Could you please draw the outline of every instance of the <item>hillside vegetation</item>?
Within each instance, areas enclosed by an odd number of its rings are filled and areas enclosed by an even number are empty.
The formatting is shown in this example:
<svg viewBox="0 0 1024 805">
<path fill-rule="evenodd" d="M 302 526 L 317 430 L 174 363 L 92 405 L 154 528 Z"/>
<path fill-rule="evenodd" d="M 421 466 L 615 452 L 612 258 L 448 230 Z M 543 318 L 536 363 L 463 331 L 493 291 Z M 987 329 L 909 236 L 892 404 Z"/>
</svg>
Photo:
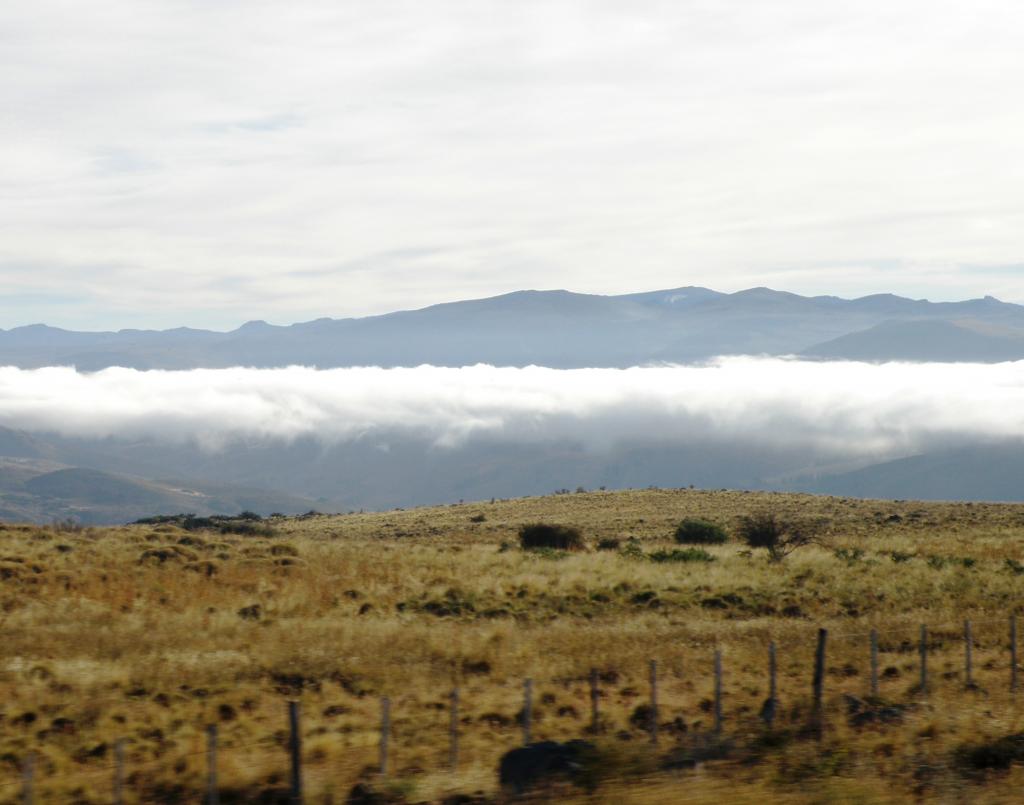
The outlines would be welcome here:
<svg viewBox="0 0 1024 805">
<path fill-rule="evenodd" d="M 497 759 L 519 743 L 523 679 L 533 679 L 533 739 L 587 738 L 599 758 L 587 780 L 593 792 L 566 785 L 547 796 L 563 801 L 670 802 L 889 802 L 931 797 L 951 802 L 1013 802 L 1024 784 L 1024 717 L 1009 687 L 1008 619 L 1024 601 L 1024 506 L 873 501 L 761 493 L 649 490 L 571 494 L 380 513 L 235 521 L 170 520 L 105 529 L 6 525 L 0 532 L 0 601 L 4 641 L 0 663 L 0 801 L 19 801 L 19 771 L 28 753 L 35 752 L 36 794 L 58 802 L 109 802 L 114 741 L 125 739 L 127 801 L 196 802 L 205 782 L 204 729 L 219 724 L 221 802 L 277 802 L 287 783 L 285 700 L 301 701 L 308 802 L 343 801 L 357 780 L 396 802 L 438 802 L 459 793 L 484 803 L 498 797 Z M 736 540 L 743 518 L 764 513 L 813 525 L 817 541 L 776 562 Z M 521 526 L 542 523 L 578 528 L 585 550 L 520 549 Z M 822 728 L 809 729 L 813 654 L 818 627 L 829 629 Z M 720 525 L 732 538 L 724 544 L 680 545 L 673 537 L 686 518 Z M 769 641 L 778 644 L 779 708 L 772 730 L 762 723 Z M 391 699 L 392 738 L 388 779 L 375 775 L 381 695 Z M 457 771 L 448 771 L 448 692 L 460 687 L 460 755 Z M 657 747 L 647 740 L 649 660 L 657 660 L 660 678 Z M 713 654 L 723 652 L 723 726 L 713 734 Z M 868 698 L 869 630 L 879 630 L 880 698 Z M 918 629 L 929 625 L 929 690 L 918 691 Z M 591 734 L 589 676 L 592 667 L 600 676 L 600 729 Z M 964 677 L 963 619 L 973 625 L 973 686 Z"/>
</svg>

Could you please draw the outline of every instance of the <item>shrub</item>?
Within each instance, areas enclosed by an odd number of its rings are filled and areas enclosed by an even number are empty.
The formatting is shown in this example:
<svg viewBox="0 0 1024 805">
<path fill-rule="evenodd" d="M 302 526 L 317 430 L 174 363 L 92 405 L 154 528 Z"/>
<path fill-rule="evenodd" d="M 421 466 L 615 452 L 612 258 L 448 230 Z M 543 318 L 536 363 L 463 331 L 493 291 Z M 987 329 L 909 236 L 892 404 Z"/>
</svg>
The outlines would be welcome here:
<svg viewBox="0 0 1024 805">
<path fill-rule="evenodd" d="M 560 550 L 583 550 L 585 545 L 579 530 L 570 526 L 540 523 L 522 525 L 519 530 L 520 547 L 526 550 L 546 548 Z"/>
<path fill-rule="evenodd" d="M 834 554 L 836 558 L 849 564 L 855 563 L 864 557 L 864 551 L 860 548 L 848 548 L 840 547 L 835 550 Z"/>
<path fill-rule="evenodd" d="M 657 563 L 672 562 L 710 562 L 715 561 L 715 557 L 704 550 L 699 548 L 689 548 L 685 549 L 661 550 L 653 552 L 647 556 L 650 560 Z"/>
<path fill-rule="evenodd" d="M 675 539 L 677 543 L 684 544 L 715 545 L 727 543 L 728 539 L 726 532 L 717 524 L 698 519 L 685 519 L 678 526 L 675 533 Z"/>
<path fill-rule="evenodd" d="M 73 518 L 69 517 L 64 519 L 54 519 L 50 527 L 53 532 L 58 533 L 79 533 L 84 530 L 83 526 Z"/>
<path fill-rule="evenodd" d="M 798 548 L 816 541 L 814 533 L 814 526 L 780 519 L 772 512 L 763 512 L 757 514 L 745 516 L 741 519 L 739 527 L 739 536 L 752 549 L 764 548 L 768 553 L 769 559 L 774 562 L 780 561 Z"/>
<path fill-rule="evenodd" d="M 159 515 L 136 520 L 135 524 L 162 525 L 174 525 L 187 531 L 213 530 L 225 534 L 237 534 L 245 536 L 257 536 L 270 537 L 276 535 L 276 530 L 262 521 L 261 517 L 251 512 L 243 512 L 237 516 L 219 515 L 211 515 L 207 517 L 201 517 L 191 513 L 185 513 L 174 515 Z"/>
<path fill-rule="evenodd" d="M 616 551 L 620 549 L 621 545 L 621 541 L 617 538 L 602 538 L 597 544 L 597 549 L 601 551 Z"/>
</svg>

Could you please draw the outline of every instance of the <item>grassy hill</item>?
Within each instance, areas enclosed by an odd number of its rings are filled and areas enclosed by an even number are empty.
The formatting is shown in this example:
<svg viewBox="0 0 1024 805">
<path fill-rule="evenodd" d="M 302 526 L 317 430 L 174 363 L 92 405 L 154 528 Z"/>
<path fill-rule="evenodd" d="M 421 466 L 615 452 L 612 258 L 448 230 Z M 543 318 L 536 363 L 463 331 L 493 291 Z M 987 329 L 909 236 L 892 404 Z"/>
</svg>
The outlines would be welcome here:
<svg viewBox="0 0 1024 805">
<path fill-rule="evenodd" d="M 196 801 L 205 781 L 203 732 L 210 721 L 220 724 L 222 802 L 276 801 L 287 779 L 285 700 L 301 701 L 307 788 L 311 801 L 342 801 L 358 779 L 392 802 L 497 801 L 497 758 L 521 741 L 522 680 L 533 679 L 534 739 L 585 738 L 593 743 L 592 796 L 566 784 L 545 796 L 559 802 L 774 802 L 1015 801 L 1022 783 L 1024 713 L 1009 689 L 1008 618 L 1024 599 L 1024 505 L 859 500 L 784 494 L 655 490 L 570 494 L 368 514 L 203 522 L 167 520 L 103 530 L 7 525 L 1 530 L 0 609 L 4 614 L 0 784 L 16 785 L 18 761 L 32 750 L 45 774 L 37 788 L 55 801 L 99 802 L 108 794 L 113 741 L 125 738 L 131 789 L 148 801 Z M 820 540 L 775 563 L 735 539 L 742 517 L 765 512 L 813 526 Z M 588 547 L 576 553 L 519 550 L 518 529 L 536 521 L 578 527 Z M 733 536 L 728 543 L 686 552 L 672 538 L 683 518 L 712 520 Z M 829 629 L 821 729 L 811 729 L 811 681 L 817 629 Z M 368 771 L 377 761 L 380 695 L 392 700 L 391 766 L 387 781 Z M 448 693 L 460 687 L 460 757 L 457 771 L 447 769 Z M 778 648 L 778 716 L 770 729 L 758 718 L 767 695 L 768 643 Z M 657 746 L 648 741 L 649 660 L 657 660 L 660 677 Z M 714 732 L 713 657 L 723 652 L 723 725 Z M 929 689 L 918 689 L 919 625 L 929 625 Z M 880 693 L 869 697 L 869 633 L 879 631 Z M 973 624 L 973 685 L 966 684 L 962 630 L 965 617 Z M 599 729 L 590 732 L 590 669 L 599 672 Z"/>
<path fill-rule="evenodd" d="M 154 480 L 78 467 L 67 467 L 52 461 L 0 457 L 0 519 L 25 522 L 44 522 L 67 519 L 84 524 L 118 523 L 152 514 L 188 512 L 204 515 L 250 510 L 266 515 L 272 512 L 299 513 L 310 510 L 315 504 L 310 499 L 264 489 L 206 481 Z"/>
</svg>

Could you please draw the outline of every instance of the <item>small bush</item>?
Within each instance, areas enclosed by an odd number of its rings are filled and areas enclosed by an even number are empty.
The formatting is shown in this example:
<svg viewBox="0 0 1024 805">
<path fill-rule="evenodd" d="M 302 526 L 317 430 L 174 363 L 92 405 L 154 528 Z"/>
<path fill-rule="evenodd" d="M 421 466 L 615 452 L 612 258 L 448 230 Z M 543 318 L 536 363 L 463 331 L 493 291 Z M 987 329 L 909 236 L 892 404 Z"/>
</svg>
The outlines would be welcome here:
<svg viewBox="0 0 1024 805">
<path fill-rule="evenodd" d="M 598 542 L 596 547 L 600 551 L 616 551 L 620 549 L 621 545 L 621 541 L 617 538 L 603 538 Z"/>
<path fill-rule="evenodd" d="M 675 532 L 675 542 L 682 544 L 712 545 L 725 544 L 728 540 L 728 536 L 722 527 L 714 523 L 697 519 L 685 519 L 680 523 Z"/>
<path fill-rule="evenodd" d="M 798 548 L 817 541 L 814 532 L 817 527 L 807 523 L 798 523 L 782 519 L 770 512 L 762 512 L 754 515 L 744 516 L 740 521 L 739 536 L 752 549 L 762 548 L 767 550 L 770 561 L 779 562 Z"/>
<path fill-rule="evenodd" d="M 561 560 L 567 558 L 570 554 L 564 550 L 543 547 L 539 548 L 530 549 L 530 555 L 536 558 L 554 560 Z"/>
<path fill-rule="evenodd" d="M 214 515 L 203 517 L 190 513 L 185 513 L 174 515 L 159 515 L 136 520 L 134 524 L 161 525 L 173 525 L 187 531 L 213 530 L 225 534 L 237 534 L 245 536 L 258 536 L 269 537 L 277 535 L 275 529 L 264 523 L 259 515 L 246 511 L 236 516 Z"/>
<path fill-rule="evenodd" d="M 835 557 L 840 560 L 852 564 L 864 558 L 864 551 L 860 548 L 849 548 L 839 547 L 834 552 Z"/>
<path fill-rule="evenodd" d="M 525 550 L 543 549 L 544 548 L 568 551 L 584 550 L 585 545 L 580 532 L 577 528 L 563 525 L 540 523 L 522 525 L 519 531 L 520 547 Z"/>
<path fill-rule="evenodd" d="M 697 548 L 690 548 L 686 549 L 662 550 L 652 552 L 647 556 L 650 560 L 657 563 L 672 562 L 710 562 L 715 561 L 715 557 L 703 549 Z"/>
</svg>

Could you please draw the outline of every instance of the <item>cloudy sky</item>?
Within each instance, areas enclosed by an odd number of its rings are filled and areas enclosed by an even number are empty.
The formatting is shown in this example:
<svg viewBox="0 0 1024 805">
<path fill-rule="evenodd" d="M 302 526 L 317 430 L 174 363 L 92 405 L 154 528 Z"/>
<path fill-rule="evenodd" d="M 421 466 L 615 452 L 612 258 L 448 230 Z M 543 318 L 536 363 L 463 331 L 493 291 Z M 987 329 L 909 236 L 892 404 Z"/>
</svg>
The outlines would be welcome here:
<svg viewBox="0 0 1024 805">
<path fill-rule="evenodd" d="M 848 296 L 883 291 L 941 300 L 992 294 L 1024 303 L 1024 105 L 1024 11 L 1010 0 L 863 2 L 679 0 L 625 3 L 548 0 L 380 0 L 376 2 L 223 0 L 36 0 L 5 5 L 0 30 L 0 328 L 39 321 L 85 329 L 188 324 L 226 330 L 255 317 L 281 324 L 323 316 L 359 315 L 532 287 L 611 293 L 698 284 L 731 291 L 755 285 Z"/>
</svg>

